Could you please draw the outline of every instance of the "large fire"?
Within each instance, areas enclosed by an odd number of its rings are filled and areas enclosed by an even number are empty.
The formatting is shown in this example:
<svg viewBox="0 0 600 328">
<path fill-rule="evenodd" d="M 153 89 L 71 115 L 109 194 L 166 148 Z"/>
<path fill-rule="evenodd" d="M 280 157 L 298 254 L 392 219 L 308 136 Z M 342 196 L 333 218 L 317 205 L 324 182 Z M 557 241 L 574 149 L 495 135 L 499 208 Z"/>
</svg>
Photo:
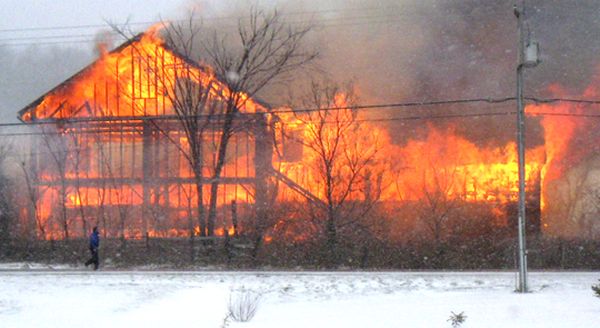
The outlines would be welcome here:
<svg viewBox="0 0 600 328">
<path fill-rule="evenodd" d="M 119 117 L 173 115 L 170 93 L 176 92 L 177 79 L 188 78 L 202 85 L 213 84 L 211 92 L 218 96 L 225 97 L 228 89 L 217 79 L 209 67 L 200 67 L 193 64 L 187 59 L 177 55 L 164 46 L 164 41 L 159 37 L 160 25 L 157 25 L 114 51 L 110 52 L 103 51 L 100 57 L 94 64 L 75 76 L 72 81 L 46 95 L 35 109 L 24 114 L 21 118 L 26 121 L 51 118 L 58 119 L 65 119 L 81 117 Z M 260 106 L 250 100 L 244 103 L 246 112 L 255 112 Z"/>
<path fill-rule="evenodd" d="M 358 118 L 354 119 L 357 127 L 343 136 L 344 147 L 363 154 L 374 153 L 365 170 L 371 173 L 371 185 L 380 185 L 381 189 L 380 200 L 385 201 L 416 201 L 423 198 L 425 193 L 435 191 L 443 192 L 447 198 L 456 198 L 473 202 L 482 201 L 503 204 L 518 199 L 518 169 L 516 144 L 511 142 L 502 147 L 482 147 L 458 135 L 453 127 L 441 129 L 428 124 L 426 137 L 419 140 L 409 140 L 404 146 L 393 144 L 386 130 L 370 122 L 360 112 Z M 299 150 L 303 155 L 298 161 L 281 163 L 280 170 L 319 198 L 324 199 L 322 178 L 319 174 L 319 153 L 309 145 L 316 142 L 310 122 L 296 119 L 293 114 L 279 114 L 287 123 L 287 129 L 293 131 L 298 130 L 302 131 L 300 135 L 296 134 L 303 142 Z M 545 163 L 545 150 L 542 145 L 527 151 L 526 178 L 530 186 L 538 183 Z M 365 196 L 358 192 L 354 195 L 360 198 Z M 335 134 L 334 130 L 326 132 L 330 134 Z M 327 128 L 328 124 L 322 125 Z"/>
<path fill-rule="evenodd" d="M 61 231 L 61 225 L 70 224 L 73 235 L 79 235 L 93 224 L 99 224 L 107 216 L 112 220 L 113 231 L 118 229 L 124 237 L 141 237 L 145 232 L 150 236 L 188 236 L 191 229 L 187 220 L 197 211 L 191 208 L 198 198 L 192 184 L 193 173 L 188 161 L 176 151 L 190 149 L 187 135 L 177 130 L 169 131 L 161 130 L 168 136 L 161 138 L 156 131 L 148 136 L 144 136 L 144 121 L 135 118 L 172 117 L 176 115 L 172 102 L 181 90 L 183 80 L 190 80 L 206 89 L 215 103 L 229 97 L 229 91 L 208 66 L 198 65 L 176 53 L 163 43 L 157 26 L 110 52 L 104 51 L 96 62 L 81 71 L 22 111 L 21 117 L 25 122 L 44 121 L 59 121 L 59 133 L 43 126 L 44 136 L 42 143 L 52 155 L 36 164 L 39 185 L 36 218 L 45 238 L 64 238 L 68 231 Z M 234 156 L 226 162 L 222 177 L 243 179 L 254 176 L 254 170 L 251 137 L 238 134 L 232 138 Z M 223 184 L 219 189 L 218 204 L 250 203 L 254 196 L 243 183 Z M 240 93 L 242 113 L 253 113 L 264 111 L 262 106 Z M 142 228 L 139 217 L 146 215 L 162 222 L 162 229 Z M 217 131 L 209 134 L 205 151 L 215 153 Z M 207 158 L 203 167 L 203 175 L 210 176 L 215 158 Z M 68 119 L 92 120 L 67 126 Z M 232 227 L 216 227 L 215 234 L 222 234 Z M 145 188 L 150 189 L 148 199 L 152 206 L 145 205 Z M 139 212 L 142 205 L 150 207 L 150 214 Z M 178 178 L 179 183 L 163 182 L 173 176 Z M 150 156 L 144 152 L 145 147 L 152 148 Z M 209 194 L 209 185 L 205 185 L 205 194 Z M 160 213 L 152 207 L 160 208 L 166 213 Z M 143 163 L 152 157 L 153 164 Z M 165 217 L 173 222 L 164 225 Z M 156 183 L 150 187 L 143 184 Z"/>
<path fill-rule="evenodd" d="M 216 98 L 226 96 L 228 89 L 209 68 L 198 66 L 167 48 L 154 28 L 111 52 L 104 52 L 95 63 L 47 94 L 21 115 L 24 121 L 63 120 L 73 118 L 110 118 L 108 125 L 95 126 L 94 134 L 77 134 L 67 128 L 59 130 L 58 136 L 66 138 L 61 147 L 47 142 L 51 150 L 65 155 L 55 160 L 51 171 L 48 163 L 39 163 L 39 193 L 36 217 L 44 238 L 65 238 L 60 222 L 69 223 L 74 236 L 84 234 L 89 225 L 101 223 L 116 236 L 139 237 L 143 235 L 162 237 L 182 237 L 198 231 L 196 202 L 197 196 L 192 183 L 192 170 L 178 150 L 189 148 L 187 137 L 171 129 L 163 139 L 158 133 L 146 136 L 141 132 L 142 118 L 174 115 L 171 102 L 178 80 L 185 77 L 201 85 L 212 85 L 211 95 Z M 486 202 L 501 207 L 518 199 L 517 149 L 513 141 L 500 147 L 480 145 L 461 137 L 452 127 L 440 128 L 429 124 L 423 138 L 394 143 L 385 129 L 373 122 L 362 112 L 348 109 L 340 94 L 330 105 L 340 110 L 308 113 L 294 113 L 288 109 L 273 112 L 270 120 L 275 137 L 272 163 L 275 170 L 288 181 L 274 199 L 279 202 L 303 202 L 307 200 L 323 204 L 338 204 L 343 201 L 376 201 L 394 204 L 418 202 L 432 193 L 467 202 Z M 218 204 L 222 209 L 216 234 L 236 233 L 236 210 L 251 207 L 255 197 L 253 179 L 256 175 L 254 135 L 235 136 L 222 178 L 232 181 L 220 184 Z M 540 185 L 542 189 L 564 174 L 562 159 L 577 124 L 567 118 L 547 117 L 542 120 L 546 135 L 545 145 L 528 149 L 526 155 L 526 179 L 529 192 Z M 267 110 L 248 98 L 240 112 L 255 113 Z M 146 137 L 152 139 L 153 164 L 144 163 Z M 205 153 L 210 154 L 216 152 L 214 134 L 207 142 Z M 527 107 L 528 113 L 548 111 L 545 105 Z M 206 177 L 211 175 L 210 155 L 203 170 Z M 151 217 L 153 224 L 141 223 L 144 216 Z M 142 172 L 151 172 L 151 185 Z M 323 163 L 331 163 L 328 171 Z M 205 195 L 211 186 L 206 184 Z M 187 73 L 180 76 L 183 67 Z M 168 179 L 179 178 L 177 183 Z"/>
<path fill-rule="evenodd" d="M 599 137 L 595 125 L 595 121 L 589 117 L 587 110 L 592 109 L 588 105 L 576 102 L 555 102 L 551 103 L 533 104 L 526 107 L 526 112 L 531 115 L 540 115 L 544 133 L 545 146 L 547 159 L 542 171 L 542 199 L 547 205 L 543 214 L 543 226 L 546 232 L 553 235 L 565 236 L 596 237 L 595 217 L 597 217 L 598 197 L 597 184 L 598 186 L 597 158 Z M 584 91 L 580 97 L 584 99 L 595 99 L 600 95 L 597 86 L 600 81 L 600 77 L 596 73 L 595 80 Z M 569 98 L 569 93 L 557 84 L 551 86 L 550 91 L 557 97 Z"/>
</svg>

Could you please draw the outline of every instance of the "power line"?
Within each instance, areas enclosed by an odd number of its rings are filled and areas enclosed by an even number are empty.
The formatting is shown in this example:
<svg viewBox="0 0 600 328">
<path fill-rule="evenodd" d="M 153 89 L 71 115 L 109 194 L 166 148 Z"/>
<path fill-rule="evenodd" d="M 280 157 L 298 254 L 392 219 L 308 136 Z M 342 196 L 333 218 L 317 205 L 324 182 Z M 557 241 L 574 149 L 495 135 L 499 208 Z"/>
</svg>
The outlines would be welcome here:
<svg viewBox="0 0 600 328">
<path fill-rule="evenodd" d="M 505 97 L 501 98 L 475 98 L 450 100 L 428 101 L 418 101 L 399 103 L 378 104 L 368 105 L 346 106 L 340 106 L 321 108 L 309 108 L 299 109 L 279 110 L 272 113 L 295 113 L 312 112 L 325 111 L 348 110 L 381 109 L 391 109 L 401 107 L 422 107 L 429 106 L 450 105 L 476 103 L 503 103 L 517 100 L 516 97 Z M 560 102 L 571 103 L 594 104 L 600 104 L 600 100 L 586 99 L 556 98 L 547 98 L 525 97 L 525 99 L 537 103 L 555 103 Z"/>
<path fill-rule="evenodd" d="M 410 102 L 348 106 L 340 106 L 321 108 L 307 108 L 283 110 L 261 113 L 251 113 L 254 115 L 275 115 L 283 113 L 297 113 L 320 112 L 348 110 L 388 109 L 406 107 L 421 107 L 460 104 L 485 102 L 486 103 L 502 103 L 514 100 L 514 97 L 507 97 L 503 98 L 480 98 L 464 99 Z M 0 127 L 5 127 L 29 125 L 41 125 L 56 124 L 58 121 L 64 123 L 77 123 L 98 122 L 119 121 L 123 122 L 130 121 L 148 121 L 171 120 L 178 120 L 192 118 L 203 119 L 201 118 L 219 119 L 225 116 L 222 114 L 214 115 L 197 115 L 183 116 L 173 115 L 151 116 L 135 116 L 93 117 L 61 119 L 53 121 L 40 121 L 8 123 L 0 123 Z"/>
<path fill-rule="evenodd" d="M 363 8 L 346 8 L 342 10 L 338 9 L 301 11 L 291 12 L 278 12 L 278 15 L 285 17 L 286 16 L 296 16 L 322 14 L 335 13 L 358 12 L 362 13 L 370 11 L 383 11 L 385 14 L 389 12 L 390 7 L 367 7 Z M 71 30 L 97 28 L 107 27 L 107 24 L 87 24 L 83 25 L 64 25 L 40 27 L 28 27 L 18 28 L 0 29 L 0 33 L 15 32 L 45 31 L 60 30 Z M 213 21 L 239 19 L 249 18 L 249 16 L 224 16 L 208 17 L 193 19 L 193 21 Z M 149 25 L 157 23 L 157 21 L 146 21 L 144 22 L 125 22 L 129 26 Z M 166 22 L 187 22 L 190 20 L 184 19 L 178 20 L 166 20 Z M 409 16 L 415 14 L 403 12 L 402 15 Z M 399 15 L 393 15 L 397 17 Z"/>
<path fill-rule="evenodd" d="M 96 42 L 95 34 L 61 34 L 59 35 L 49 35 L 20 37 L 15 37 L 0 39 L 0 45 L 16 46 L 59 44 L 81 43 Z M 384 24 L 397 23 L 402 21 L 397 19 L 398 15 L 384 14 L 386 15 L 357 16 L 333 18 L 322 18 L 313 26 L 316 28 L 328 28 L 344 26 L 358 26 L 368 24 Z M 300 20 L 296 21 L 289 21 L 288 24 L 293 25 L 303 25 L 313 23 L 313 21 L 305 20 Z M 82 25 L 81 28 L 96 28 L 109 27 L 108 25 Z M 12 42 L 22 40 L 53 40 L 42 42 Z M 149 25 L 157 22 L 145 22 L 143 23 L 133 23 L 127 25 Z M 226 26 L 219 26 L 219 28 L 237 28 L 237 25 L 228 25 Z M 78 40 L 67 40 L 59 41 L 55 39 L 70 39 L 80 37 L 85 38 Z M 45 30 L 62 29 L 60 26 L 53 28 L 48 28 Z M 44 28 L 32 28 L 33 32 L 38 29 L 44 30 Z M 175 22 L 188 22 L 183 20 L 176 20 Z M 0 33 L 4 31 L 12 31 L 10 30 L 0 30 Z M 406 12 L 402 15 L 410 16 Z"/>
<path fill-rule="evenodd" d="M 515 100 L 515 97 L 506 97 L 502 98 L 480 98 L 460 99 L 450 100 L 428 101 L 418 101 L 399 103 L 378 104 L 349 106 L 340 106 L 320 108 L 310 108 L 282 110 L 275 111 L 274 114 L 281 113 L 296 113 L 313 112 L 326 111 L 349 110 L 379 109 L 405 107 L 418 107 L 446 105 L 476 103 L 482 102 L 485 103 L 502 103 Z"/>
<path fill-rule="evenodd" d="M 372 118 L 356 119 L 352 122 L 359 123 L 390 122 L 428 120 L 441 120 L 463 118 L 476 118 L 481 117 L 504 116 L 515 115 L 517 111 L 498 111 L 500 112 L 480 113 L 446 114 L 442 115 L 419 115 L 382 118 Z M 529 113 L 530 116 L 550 116 L 571 117 L 594 118 L 600 118 L 600 114 L 580 114 L 558 113 L 539 112 L 537 113 Z M 22 132 L 0 133 L 0 137 L 15 137 L 42 136 L 57 135 L 61 133 L 49 132 Z M 337 121 L 324 121 L 323 124 L 333 124 L 338 123 Z M 95 132 L 89 132 L 92 134 Z"/>
<path fill-rule="evenodd" d="M 453 114 L 435 115 L 431 116 L 427 115 L 422 115 L 395 117 L 383 118 L 373 118 L 357 119 L 352 122 L 356 123 L 371 122 L 388 122 L 403 121 L 426 120 L 439 120 L 459 118 L 470 118 L 481 117 L 502 116 L 515 115 L 516 111 L 503 111 L 483 113 L 473 113 Z M 558 116 L 575 117 L 600 118 L 600 114 L 582 114 L 560 113 L 539 112 L 527 114 L 534 116 Z M 51 132 L 38 132 L 8 133 L 0 133 L 0 137 L 13 137 L 36 136 L 42 136 L 47 137 L 53 135 L 58 135 L 61 133 Z M 90 151 L 91 147 L 85 146 L 87 147 L 82 147 L 65 150 L 53 150 L 54 153 L 69 153 L 74 151 L 83 152 Z M 125 149 L 136 148 L 132 144 L 125 143 L 122 145 L 110 145 L 109 148 L 114 147 L 124 147 Z M 41 154 L 50 154 L 51 152 L 38 151 L 33 153 L 40 155 Z M 322 124 L 333 124 L 339 122 L 333 121 L 326 121 Z M 114 131 L 113 132 L 118 133 L 118 131 Z"/>
<path fill-rule="evenodd" d="M 407 102 L 397 103 L 372 104 L 349 106 L 341 106 L 318 108 L 306 108 L 282 110 L 260 113 L 251 113 L 251 115 L 275 115 L 285 113 L 300 114 L 305 113 L 350 110 L 393 110 L 401 108 L 418 107 L 436 107 L 444 105 L 450 105 L 480 103 L 487 103 L 496 104 L 514 101 L 516 97 L 504 97 L 502 98 L 477 98 Z M 93 117 L 74 118 L 24 122 L 4 123 L 0 123 L 0 127 L 17 127 L 26 126 L 102 122 L 137 122 L 146 121 L 177 120 L 193 118 L 202 119 L 202 118 L 219 119 L 224 117 L 223 113 L 215 115 L 201 115 L 183 116 L 173 115 L 151 116 L 127 116 Z M 424 115 L 393 118 L 370 119 L 376 121 L 411 119 L 431 119 L 503 115 L 515 114 L 511 112 L 477 113 L 445 114 L 446 115 Z M 525 97 L 525 99 L 538 103 L 555 103 L 560 102 L 584 104 L 600 104 L 600 100 L 590 99 L 552 98 Z M 600 117 L 600 113 L 596 114 L 588 114 L 545 112 L 531 112 L 527 115 L 563 116 L 580 117 Z"/>
<path fill-rule="evenodd" d="M 596 114 L 586 114 L 566 113 L 560 113 L 540 112 L 535 112 L 533 113 L 526 113 L 526 115 L 535 116 L 551 116 L 568 117 L 572 117 L 591 118 L 600 118 L 600 113 Z"/>
<path fill-rule="evenodd" d="M 473 118 L 477 117 L 498 116 L 514 115 L 517 112 L 511 111 L 502 111 L 504 112 L 481 113 L 452 114 L 439 115 L 425 116 L 421 115 L 397 117 L 383 118 L 375 119 L 377 118 L 358 119 L 353 122 L 385 122 L 402 121 L 425 120 L 438 120 L 460 118 Z M 334 123 L 332 122 L 325 122 L 328 123 Z"/>
<path fill-rule="evenodd" d="M 496 104 L 503 103 L 515 100 L 514 96 L 503 98 L 481 98 L 429 101 L 364 105 L 331 107 L 325 108 L 310 108 L 283 110 L 271 112 L 259 113 L 252 113 L 252 115 L 275 115 L 285 113 L 300 114 L 305 113 L 347 110 L 392 110 L 405 107 L 427 107 L 445 105 L 477 103 L 483 102 Z M 11 123 L 0 123 L 0 127 L 16 127 L 42 125 L 67 124 L 102 122 L 130 122 L 171 120 L 178 120 L 197 117 L 199 119 L 203 118 L 218 119 L 224 117 L 224 115 L 205 115 L 187 116 L 165 115 L 163 116 L 143 116 L 137 117 L 133 116 L 123 117 L 96 117 L 63 119 L 48 121 L 19 122 Z M 384 118 L 373 118 L 359 119 L 363 122 L 377 122 L 407 120 L 436 119 L 461 118 L 493 116 L 510 115 L 514 114 L 514 111 L 501 111 L 503 112 L 480 113 L 468 113 L 433 115 L 420 115 Z M 600 100 L 574 99 L 567 99 L 557 98 L 549 99 L 530 97 L 526 97 L 527 99 L 541 103 L 551 103 L 562 102 L 596 104 L 600 104 Z M 551 112 L 534 112 L 526 114 L 534 116 L 555 116 L 578 117 L 600 117 L 600 113 L 594 114 L 561 113 Z M 39 132 L 32 132 L 30 133 L 16 133 L 0 134 L 0 136 L 21 135 L 34 135 Z"/>
<path fill-rule="evenodd" d="M 542 98 L 528 97 L 524 97 L 524 99 L 532 101 L 536 103 L 545 103 L 566 102 L 573 103 L 590 104 L 600 104 L 600 100 L 577 99 L 571 98 Z"/>
<path fill-rule="evenodd" d="M 49 45 L 58 45 L 75 44 L 90 43 L 94 43 L 98 41 L 95 39 L 83 39 L 81 40 L 57 41 L 37 42 L 12 43 L 0 43 L 0 46 L 15 46 L 19 47 L 28 46 Z"/>
<path fill-rule="evenodd" d="M 397 121 L 420 120 L 429 120 L 459 118 L 467 118 L 493 116 L 502 116 L 514 114 L 516 112 L 506 111 L 501 112 L 485 113 L 465 113 L 461 114 L 429 115 L 403 116 L 403 117 L 375 118 L 354 119 L 353 122 L 384 122 Z M 29 136 L 37 136 L 58 135 L 61 133 L 51 132 L 42 132 L 39 131 L 35 132 L 22 132 L 0 133 L 0 137 Z M 324 124 L 331 124 L 336 123 L 336 121 L 325 121 Z M 103 131 L 99 132 L 90 132 L 91 134 L 98 133 L 102 133 L 107 131 Z M 22 122 L 20 126 L 24 126 L 26 124 Z M 53 122 L 48 124 L 57 124 Z M 113 131 L 113 133 L 118 133 L 117 131 Z"/>
<path fill-rule="evenodd" d="M 7 41 L 14 41 L 33 40 L 56 39 L 82 38 L 86 38 L 92 40 L 92 38 L 96 37 L 96 34 L 73 34 L 69 35 L 58 35 L 34 36 L 18 37 L 4 38 L 0 38 L 0 43 L 4 43 Z M 119 34 L 113 31 L 108 32 L 114 36 L 120 36 Z M 9 44 L 13 43 L 6 43 Z"/>
</svg>

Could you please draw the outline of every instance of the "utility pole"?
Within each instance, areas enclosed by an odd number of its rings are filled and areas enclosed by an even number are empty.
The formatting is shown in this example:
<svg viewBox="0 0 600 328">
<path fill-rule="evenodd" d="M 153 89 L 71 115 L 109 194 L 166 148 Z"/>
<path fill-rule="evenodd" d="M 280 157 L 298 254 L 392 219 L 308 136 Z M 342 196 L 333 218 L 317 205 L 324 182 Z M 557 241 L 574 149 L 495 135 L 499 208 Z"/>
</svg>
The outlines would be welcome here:
<svg viewBox="0 0 600 328">
<path fill-rule="evenodd" d="M 528 293 L 527 274 L 527 259 L 526 236 L 526 208 L 525 181 L 526 177 L 525 164 L 525 118 L 523 94 L 524 69 L 527 67 L 534 67 L 539 64 L 538 53 L 538 44 L 529 40 L 525 40 L 524 35 L 523 22 L 525 18 L 525 9 L 524 0 L 522 0 L 520 6 L 514 5 L 514 13 L 518 20 L 518 49 L 517 82 L 517 92 L 516 96 L 517 102 L 517 131 L 518 153 L 518 170 L 519 186 L 518 209 L 518 238 L 519 274 L 519 278 L 517 291 L 521 293 Z"/>
</svg>

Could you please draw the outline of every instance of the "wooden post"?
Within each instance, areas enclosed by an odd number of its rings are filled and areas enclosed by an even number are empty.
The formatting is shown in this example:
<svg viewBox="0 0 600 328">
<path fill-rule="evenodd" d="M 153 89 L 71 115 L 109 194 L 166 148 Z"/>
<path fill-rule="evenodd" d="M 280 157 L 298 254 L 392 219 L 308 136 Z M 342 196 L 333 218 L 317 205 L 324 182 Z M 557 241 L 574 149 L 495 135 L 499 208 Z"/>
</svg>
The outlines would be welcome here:
<svg viewBox="0 0 600 328">
<path fill-rule="evenodd" d="M 30 178 L 28 181 L 31 194 L 30 196 L 28 216 L 29 221 L 28 224 L 32 224 L 33 228 L 33 236 L 37 235 L 38 224 L 37 220 L 39 215 L 38 208 L 41 205 L 39 197 L 40 192 L 39 175 L 39 152 L 36 152 L 37 149 L 41 149 L 42 145 L 38 138 L 32 135 L 30 144 L 29 142 L 30 147 L 29 168 L 26 162 L 23 163 L 25 169 Z M 42 239 L 46 239 L 45 232 L 45 227 L 39 227 L 40 229 L 39 233 L 42 235 Z"/>
</svg>

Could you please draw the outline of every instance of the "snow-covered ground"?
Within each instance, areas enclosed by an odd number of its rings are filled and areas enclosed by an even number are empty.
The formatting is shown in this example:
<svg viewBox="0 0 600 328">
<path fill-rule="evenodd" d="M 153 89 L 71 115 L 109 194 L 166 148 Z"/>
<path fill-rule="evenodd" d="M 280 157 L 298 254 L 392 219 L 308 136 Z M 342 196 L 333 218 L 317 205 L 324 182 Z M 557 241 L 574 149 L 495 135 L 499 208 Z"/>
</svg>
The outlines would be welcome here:
<svg viewBox="0 0 600 328">
<path fill-rule="evenodd" d="M 0 327 L 242 327 L 246 328 L 297 327 L 452 327 L 448 320 L 451 314 L 463 312 L 467 317 L 461 327 L 491 328 L 496 327 L 600 327 L 600 299 L 593 296 L 591 285 L 598 283 L 600 272 L 530 273 L 529 280 L 532 292 L 527 294 L 514 293 L 515 272 L 475 272 L 471 273 L 437 272 L 218 272 L 90 271 L 81 269 L 51 268 L 38 265 L 0 265 Z M 261 294 L 256 316 L 249 322 L 224 321 L 230 299 L 235 299 L 247 292 Z"/>
</svg>

